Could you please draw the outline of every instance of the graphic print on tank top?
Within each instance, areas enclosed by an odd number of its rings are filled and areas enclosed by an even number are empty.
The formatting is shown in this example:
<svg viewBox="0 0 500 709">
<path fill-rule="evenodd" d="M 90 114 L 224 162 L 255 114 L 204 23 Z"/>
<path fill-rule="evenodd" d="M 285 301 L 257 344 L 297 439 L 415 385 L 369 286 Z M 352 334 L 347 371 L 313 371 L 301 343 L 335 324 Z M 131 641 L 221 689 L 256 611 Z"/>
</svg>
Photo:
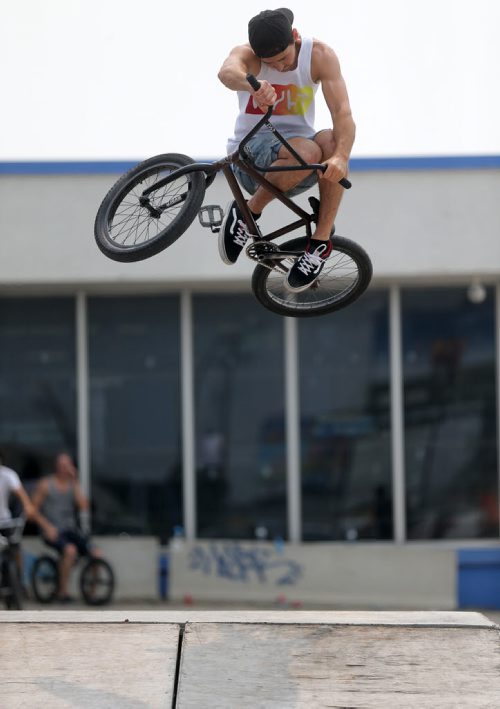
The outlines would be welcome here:
<svg viewBox="0 0 500 709">
<path fill-rule="evenodd" d="M 277 96 L 277 100 L 274 105 L 273 116 L 305 116 L 311 105 L 314 98 L 314 92 L 312 86 L 306 86 L 300 87 L 293 84 L 282 85 L 273 83 L 272 85 L 276 92 Z M 250 96 L 244 113 L 254 115 L 263 115 L 263 111 L 258 107 L 253 96 Z"/>
<path fill-rule="evenodd" d="M 282 72 L 262 63 L 256 78 L 261 81 L 265 80 L 275 88 L 277 95 L 277 100 L 274 106 L 272 122 L 285 138 L 292 137 L 300 137 L 311 138 L 315 133 L 315 94 L 318 88 L 319 84 L 313 81 L 311 74 L 312 53 L 314 42 L 312 38 L 302 38 L 296 67 L 288 71 Z M 252 95 L 249 91 L 237 91 L 239 113 L 237 117 L 233 136 L 228 141 L 227 148 L 229 153 L 237 149 L 239 142 L 256 124 L 264 114 L 257 106 Z"/>
</svg>

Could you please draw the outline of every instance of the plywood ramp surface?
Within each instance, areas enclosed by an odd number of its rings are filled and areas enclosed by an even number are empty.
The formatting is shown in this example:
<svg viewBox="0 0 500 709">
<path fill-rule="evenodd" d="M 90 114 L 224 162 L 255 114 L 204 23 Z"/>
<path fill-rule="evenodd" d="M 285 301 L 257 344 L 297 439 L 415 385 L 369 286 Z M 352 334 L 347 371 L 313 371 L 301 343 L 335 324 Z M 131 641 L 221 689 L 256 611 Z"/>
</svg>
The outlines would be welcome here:
<svg viewBox="0 0 500 709">
<path fill-rule="evenodd" d="M 186 625 L 183 645 L 176 707 L 180 709 L 200 707 L 235 708 L 300 707 L 306 709 L 325 707 L 401 708 L 472 707 L 500 707 L 500 651 L 498 629 L 418 627 L 289 625 L 276 627 L 256 625 L 220 625 L 195 623 Z"/>
<path fill-rule="evenodd" d="M 153 709 L 172 706 L 172 700 L 178 648 L 179 627 L 175 625 L 112 625 L 99 623 L 89 624 L 5 624 L 0 625 L 0 708 L 5 709 L 57 709 L 82 708 Z"/>
<path fill-rule="evenodd" d="M 500 707 L 500 628 L 479 613 L 399 612 L 187 611 L 0 612 L 0 709 L 157 709 L 303 709 L 340 707 L 422 709 L 431 708 Z"/>
</svg>

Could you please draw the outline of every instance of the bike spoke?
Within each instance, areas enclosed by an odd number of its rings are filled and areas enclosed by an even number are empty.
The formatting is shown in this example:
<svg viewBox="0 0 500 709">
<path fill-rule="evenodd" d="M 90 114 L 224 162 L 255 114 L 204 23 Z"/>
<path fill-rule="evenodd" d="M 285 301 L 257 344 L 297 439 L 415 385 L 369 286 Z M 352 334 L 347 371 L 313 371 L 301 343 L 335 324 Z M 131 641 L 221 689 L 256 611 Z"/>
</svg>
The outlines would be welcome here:
<svg viewBox="0 0 500 709">
<path fill-rule="evenodd" d="M 325 264 L 317 281 L 308 289 L 298 292 L 291 292 L 286 286 L 286 274 L 280 270 L 274 269 L 269 273 L 267 280 L 267 290 L 268 294 L 276 304 L 301 311 L 306 311 L 329 305 L 341 299 L 345 298 L 347 294 L 355 288 L 359 278 L 359 269 L 353 258 L 347 253 L 340 251 L 334 251 Z M 288 258 L 282 261 L 280 265 L 288 271 L 294 263 L 295 259 Z"/>
</svg>

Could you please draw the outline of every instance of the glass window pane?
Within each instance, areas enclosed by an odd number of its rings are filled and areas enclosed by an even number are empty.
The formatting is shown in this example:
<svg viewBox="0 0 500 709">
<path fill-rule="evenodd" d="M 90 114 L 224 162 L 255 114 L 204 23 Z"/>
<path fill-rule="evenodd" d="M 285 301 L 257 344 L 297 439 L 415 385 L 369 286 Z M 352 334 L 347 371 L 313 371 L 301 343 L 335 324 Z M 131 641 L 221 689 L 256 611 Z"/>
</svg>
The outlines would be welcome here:
<svg viewBox="0 0 500 709">
<path fill-rule="evenodd" d="M 498 521 L 495 378 L 494 301 L 492 289 L 488 289 L 485 302 L 474 304 L 468 300 L 465 288 L 444 288 L 440 289 L 406 289 L 402 296 L 406 481 L 408 538 L 413 539 L 454 538 L 472 538 L 498 535 Z"/>
<path fill-rule="evenodd" d="M 195 399 L 196 405 L 198 533 L 200 537 L 251 538 L 255 536 L 284 537 L 286 533 L 286 489 L 283 409 L 283 321 L 257 305 L 253 297 L 242 295 L 198 297 L 194 299 Z"/>
<path fill-rule="evenodd" d="M 51 472 L 52 456 L 60 450 L 65 450 L 75 457 L 77 453 L 76 414 L 75 304 L 72 298 L 23 298 L 0 298 L 0 444 L 5 450 L 6 463 L 18 471 L 29 489 L 33 481 L 43 474 Z"/>
<path fill-rule="evenodd" d="M 388 539 L 392 537 L 392 502 L 388 334 L 388 301 L 386 292 L 371 291 L 346 309 L 325 317 L 300 321 L 299 331 L 303 536 L 304 540 L 375 539 Z"/>
<path fill-rule="evenodd" d="M 173 526 L 182 522 L 180 432 L 179 309 L 178 297 L 90 297 L 88 304 L 92 491 L 95 507 L 92 518 L 94 531 L 100 533 L 128 532 L 141 534 L 152 533 L 164 538 L 169 537 Z"/>
</svg>

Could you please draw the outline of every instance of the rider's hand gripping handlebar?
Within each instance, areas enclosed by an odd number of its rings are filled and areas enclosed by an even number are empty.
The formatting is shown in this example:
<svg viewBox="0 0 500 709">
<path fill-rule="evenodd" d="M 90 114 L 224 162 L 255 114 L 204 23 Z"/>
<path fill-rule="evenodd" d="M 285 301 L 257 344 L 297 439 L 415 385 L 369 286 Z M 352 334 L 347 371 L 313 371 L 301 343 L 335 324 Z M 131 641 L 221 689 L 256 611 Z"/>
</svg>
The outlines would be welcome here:
<svg viewBox="0 0 500 709">
<path fill-rule="evenodd" d="M 250 73 L 246 75 L 246 78 L 251 87 L 257 92 L 261 86 L 260 82 L 257 79 L 254 75 Z M 341 178 L 338 183 L 346 189 L 350 189 L 352 185 L 350 181 L 345 178 Z M 327 166 L 323 164 L 314 165 L 315 168 L 325 172 L 327 168 Z M 272 114 L 273 110 L 273 106 L 269 106 L 266 115 L 266 119 L 269 119 Z M 286 146 L 290 148 L 287 143 Z M 292 149 L 292 153 L 294 152 Z"/>
</svg>

